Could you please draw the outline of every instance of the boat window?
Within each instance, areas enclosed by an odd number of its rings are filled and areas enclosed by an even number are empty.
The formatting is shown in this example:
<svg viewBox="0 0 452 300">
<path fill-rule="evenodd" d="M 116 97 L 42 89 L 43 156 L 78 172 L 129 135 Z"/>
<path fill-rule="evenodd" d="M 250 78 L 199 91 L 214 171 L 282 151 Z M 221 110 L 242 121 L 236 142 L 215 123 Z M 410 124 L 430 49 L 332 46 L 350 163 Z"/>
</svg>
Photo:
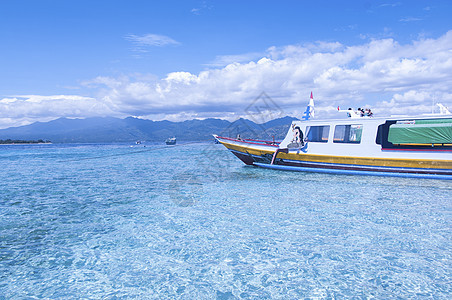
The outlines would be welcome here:
<svg viewBox="0 0 452 300">
<path fill-rule="evenodd" d="M 363 126 L 362 124 L 355 124 L 351 125 L 336 125 L 335 128 L 333 142 L 336 143 L 360 143 L 361 141 L 362 132 Z"/>
<path fill-rule="evenodd" d="M 307 140 L 310 142 L 324 142 L 324 143 L 328 142 L 329 128 L 331 127 L 328 125 L 326 126 L 307 126 Z"/>
<path fill-rule="evenodd" d="M 383 136 L 384 126 L 386 125 L 382 124 L 378 126 L 378 127 L 375 143 L 381 145 L 383 144 Z"/>
</svg>

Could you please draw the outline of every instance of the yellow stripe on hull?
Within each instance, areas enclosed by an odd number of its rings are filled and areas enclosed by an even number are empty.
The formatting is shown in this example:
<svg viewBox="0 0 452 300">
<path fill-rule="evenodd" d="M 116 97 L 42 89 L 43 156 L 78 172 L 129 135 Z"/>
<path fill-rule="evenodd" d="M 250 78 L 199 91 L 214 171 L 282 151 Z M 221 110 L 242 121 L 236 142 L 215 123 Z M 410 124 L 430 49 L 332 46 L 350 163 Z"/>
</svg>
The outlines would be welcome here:
<svg viewBox="0 0 452 300">
<path fill-rule="evenodd" d="M 279 153 L 277 158 L 289 160 L 322 163 L 337 164 L 354 165 L 371 166 L 388 167 L 411 168 L 434 169 L 452 169 L 452 160 L 417 159 L 384 158 L 362 157 L 340 156 L 322 155 L 302 153 Z M 248 153 L 252 155 L 260 156 L 266 154 L 273 154 L 276 149 L 272 150 L 263 150 L 245 146 L 238 145 L 221 141 L 221 142 L 226 148 L 244 153 Z"/>
</svg>

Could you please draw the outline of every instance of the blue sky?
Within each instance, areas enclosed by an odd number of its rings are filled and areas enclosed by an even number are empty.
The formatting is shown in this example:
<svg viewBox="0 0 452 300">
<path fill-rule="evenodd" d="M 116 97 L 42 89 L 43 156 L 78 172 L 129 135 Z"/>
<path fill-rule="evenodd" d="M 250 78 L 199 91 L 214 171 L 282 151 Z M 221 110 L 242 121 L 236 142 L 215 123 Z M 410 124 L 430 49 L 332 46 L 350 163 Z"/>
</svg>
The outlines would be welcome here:
<svg viewBox="0 0 452 300">
<path fill-rule="evenodd" d="M 452 65 L 452 1 L 186 1 L 51 1 L 16 0 L 0 2 L 0 128 L 65 117 L 115 116 L 122 117 L 131 115 L 145 118 L 179 120 L 194 118 L 217 117 L 232 119 L 245 115 L 244 108 L 264 91 L 288 114 L 297 116 L 304 108 L 313 89 L 319 113 L 328 116 L 334 106 L 371 106 L 384 115 L 409 106 L 410 112 L 428 112 L 435 101 L 452 106 L 451 73 L 447 68 Z"/>
</svg>

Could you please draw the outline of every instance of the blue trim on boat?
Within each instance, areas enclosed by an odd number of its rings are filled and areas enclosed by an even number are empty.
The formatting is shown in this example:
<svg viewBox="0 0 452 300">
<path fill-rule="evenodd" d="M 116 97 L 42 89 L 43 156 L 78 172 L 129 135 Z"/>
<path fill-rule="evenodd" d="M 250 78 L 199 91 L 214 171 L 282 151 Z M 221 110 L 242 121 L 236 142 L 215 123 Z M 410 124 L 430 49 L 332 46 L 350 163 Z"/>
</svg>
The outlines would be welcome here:
<svg viewBox="0 0 452 300">
<path fill-rule="evenodd" d="M 334 174 L 357 175 L 380 176 L 400 177 L 411 178 L 431 179 L 435 179 L 452 180 L 452 176 L 448 175 L 427 174 L 407 173 L 397 173 L 389 172 L 369 171 L 350 170 L 334 169 L 313 168 L 303 167 L 299 167 L 280 165 L 273 165 L 261 163 L 253 162 L 256 166 L 270 169 L 290 171 L 307 172 Z"/>
<path fill-rule="evenodd" d="M 400 167 L 379 166 L 367 165 L 358 165 L 342 164 L 322 162 L 316 162 L 300 160 L 296 160 L 284 159 L 285 163 L 300 164 L 308 164 L 312 166 L 308 167 L 291 166 L 283 165 L 277 165 L 292 168 L 305 168 L 312 172 L 319 172 L 311 169 L 324 169 L 329 170 L 334 168 L 334 171 L 338 171 L 346 173 L 353 172 L 361 172 L 358 174 L 363 174 L 362 172 L 371 172 L 372 174 L 376 172 L 380 172 L 386 176 L 391 176 L 387 173 L 393 173 L 398 174 L 402 173 L 404 174 L 409 172 L 419 179 L 419 175 L 450 176 L 452 175 L 431 174 L 425 172 L 434 172 L 439 173 L 450 172 L 450 170 L 429 168 L 427 169 Z M 243 155 L 247 155 L 257 159 L 261 158 L 260 156 L 229 149 L 232 152 L 238 153 Z M 358 170 L 365 168 L 369 170 Z M 418 174 L 415 172 L 424 173 L 422 174 Z M 257 164 L 257 162 L 253 162 L 253 164 Z M 346 170 L 339 168 L 347 168 Z M 354 170 L 350 170 L 350 168 L 354 168 Z M 399 175 L 393 175 L 397 177 Z M 399 172 L 404 171 L 406 172 Z"/>
<path fill-rule="evenodd" d="M 451 170 L 430 168 L 426 169 L 407 167 L 402 167 L 380 166 L 369 165 L 353 164 L 354 165 L 348 164 L 343 164 L 323 162 L 317 162 L 297 160 L 291 160 L 285 159 L 284 162 L 295 163 L 302 163 L 306 164 L 315 165 L 321 167 L 323 166 L 327 168 L 330 167 L 354 168 L 359 169 L 361 168 L 372 169 L 376 171 L 387 172 L 392 172 L 395 170 L 401 170 L 411 172 L 423 172 L 427 171 L 440 172 L 449 172 Z M 375 171 L 370 171 L 373 172 Z"/>
</svg>

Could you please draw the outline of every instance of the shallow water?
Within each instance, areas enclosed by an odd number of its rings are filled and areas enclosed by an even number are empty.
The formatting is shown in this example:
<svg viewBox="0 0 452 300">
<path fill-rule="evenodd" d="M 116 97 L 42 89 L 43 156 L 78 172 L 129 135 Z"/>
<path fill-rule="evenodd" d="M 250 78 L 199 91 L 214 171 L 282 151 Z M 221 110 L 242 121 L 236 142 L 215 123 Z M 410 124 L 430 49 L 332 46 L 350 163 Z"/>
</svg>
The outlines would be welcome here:
<svg viewBox="0 0 452 300">
<path fill-rule="evenodd" d="M 367 177 L 274 171 L 245 166 L 221 145 L 193 144 L 173 146 L 153 145 L 24 145 L 0 146 L 0 164 L 2 176 L 0 182 L 0 298 L 117 298 L 121 297 L 152 298 L 215 299 L 251 298 L 300 299 L 391 298 L 448 299 L 452 293 L 451 226 L 452 181 Z"/>
</svg>

